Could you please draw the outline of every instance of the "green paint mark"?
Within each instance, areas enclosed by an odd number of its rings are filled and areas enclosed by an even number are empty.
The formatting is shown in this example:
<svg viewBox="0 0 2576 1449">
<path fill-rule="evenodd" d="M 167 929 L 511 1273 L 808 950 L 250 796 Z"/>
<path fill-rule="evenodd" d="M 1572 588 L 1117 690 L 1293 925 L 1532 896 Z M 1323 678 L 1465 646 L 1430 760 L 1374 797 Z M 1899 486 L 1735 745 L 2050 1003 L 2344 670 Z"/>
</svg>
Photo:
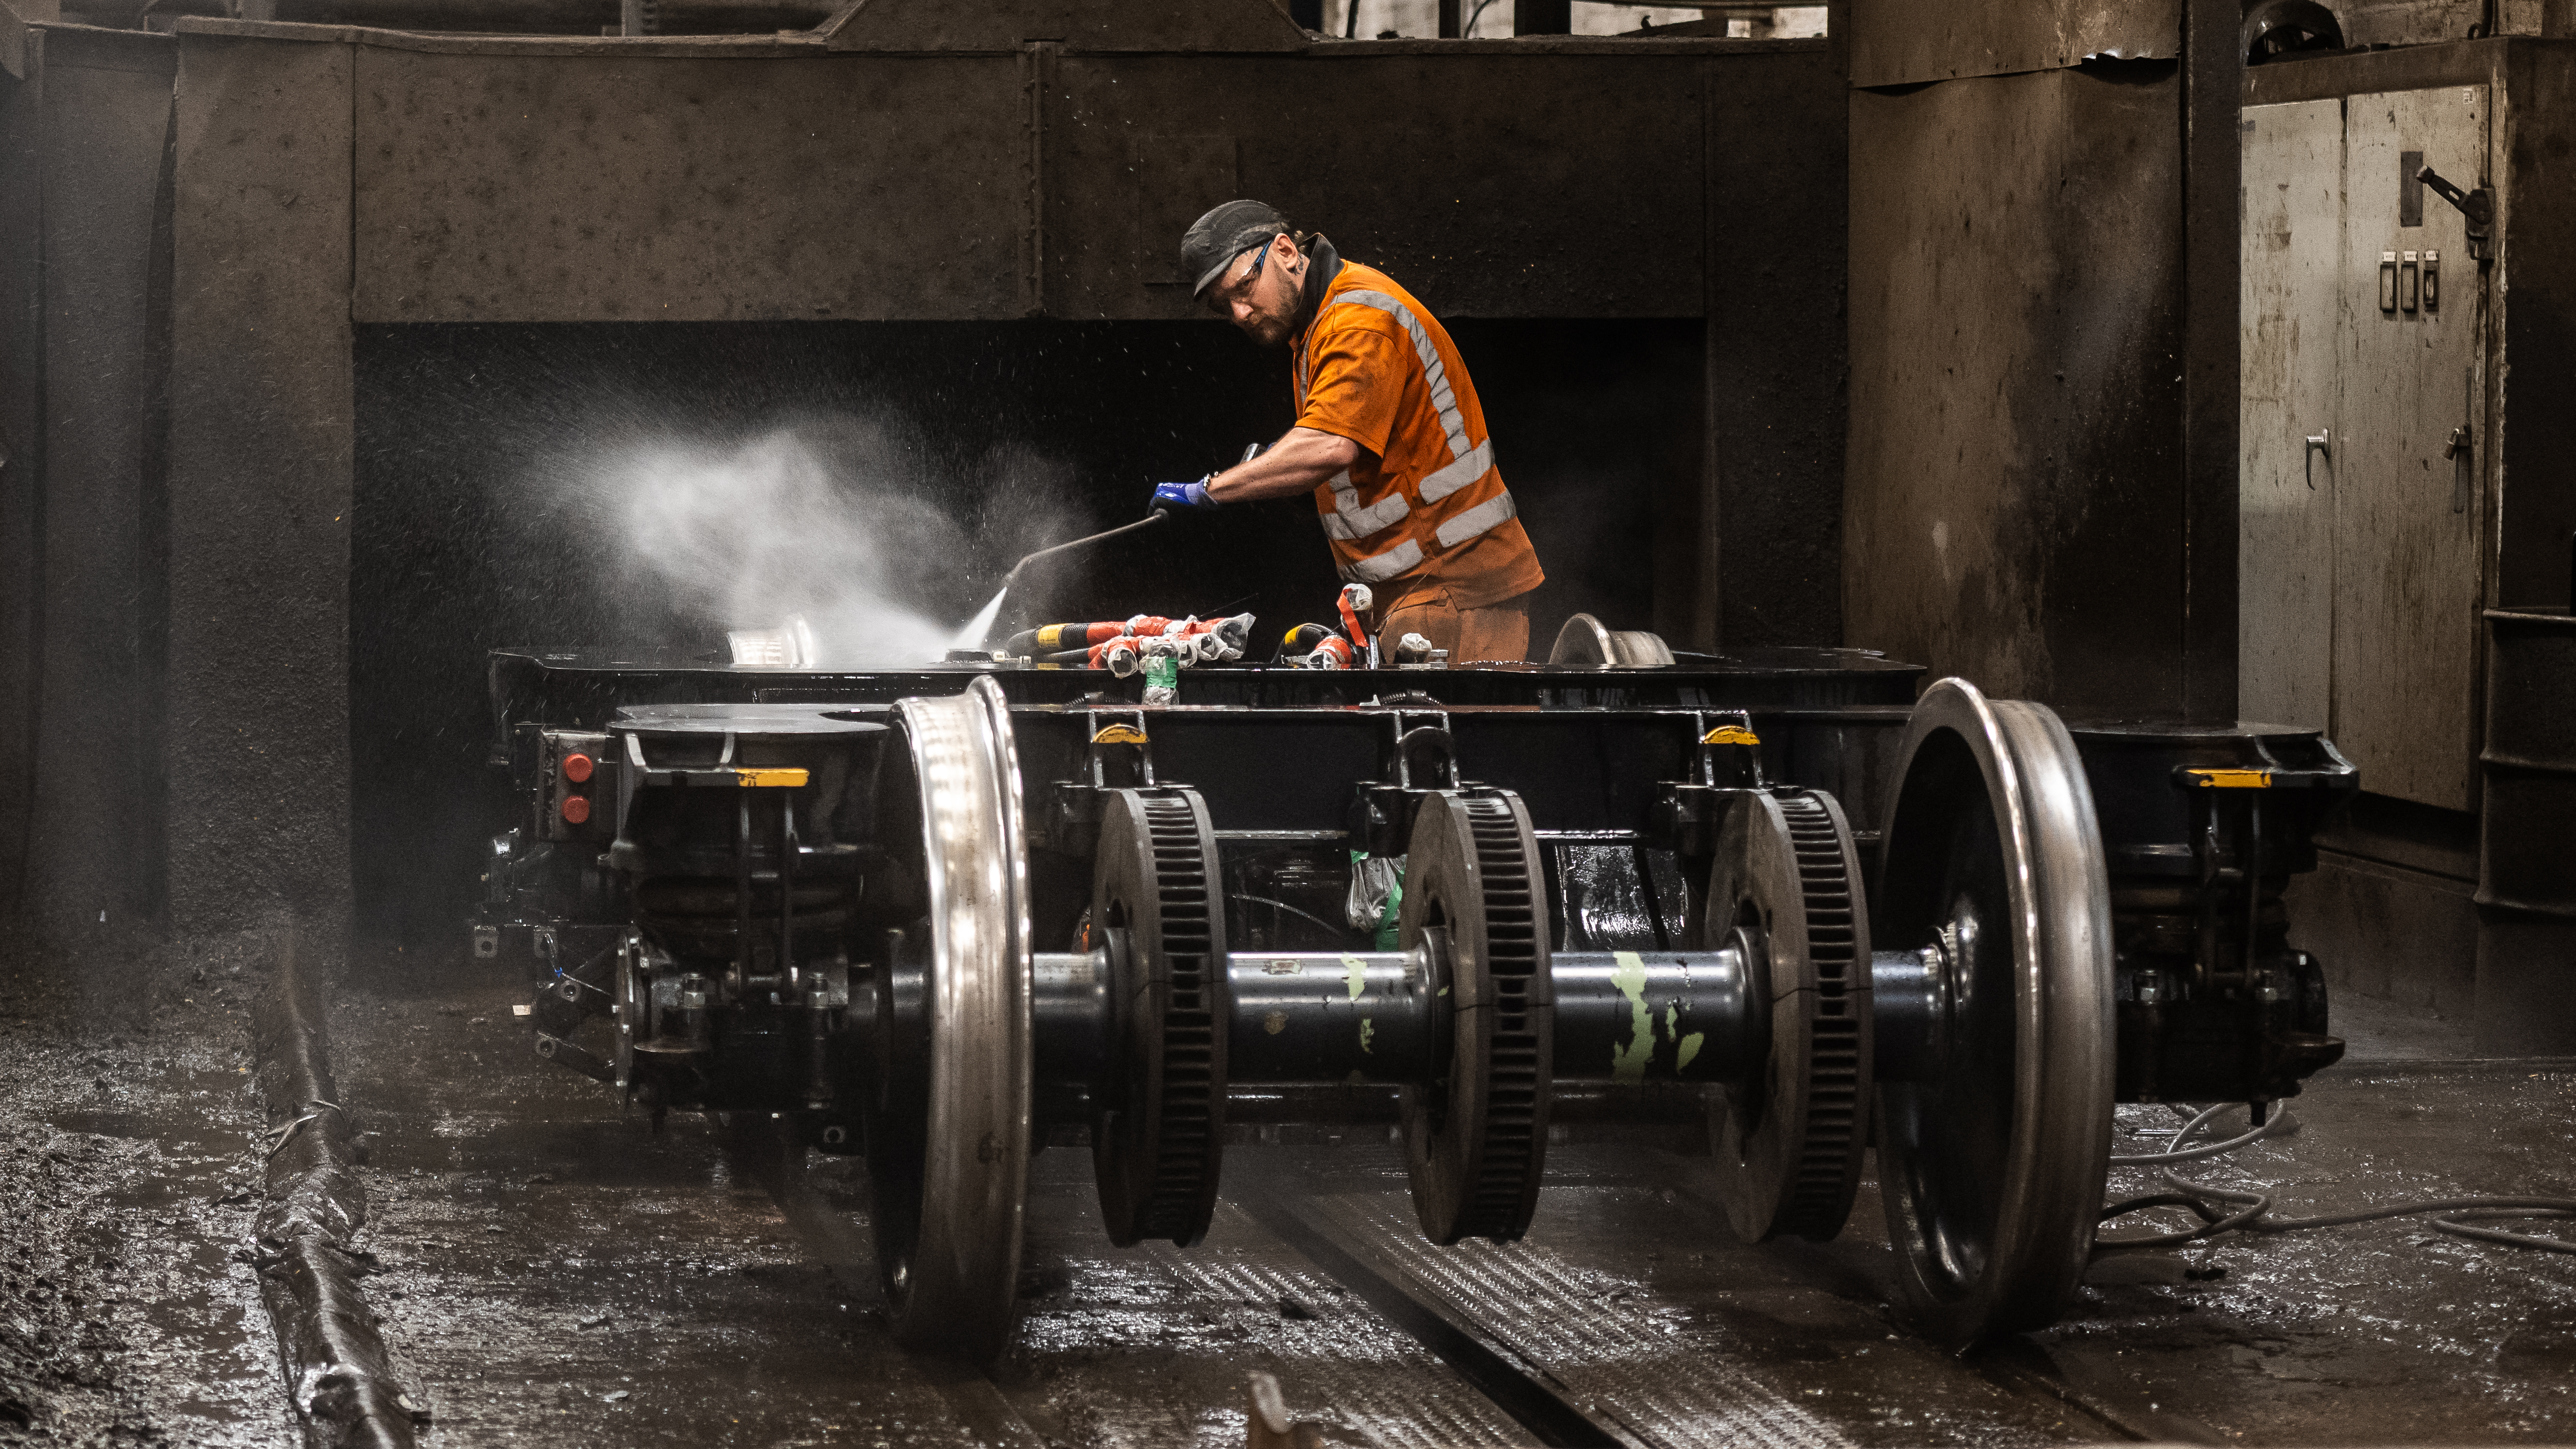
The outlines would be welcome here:
<svg viewBox="0 0 2576 1449">
<path fill-rule="evenodd" d="M 1342 958 L 1346 974 L 1346 984 L 1350 1000 L 1357 1001 L 1366 991 L 1365 963 L 1356 955 L 1344 954 Z"/>
<path fill-rule="evenodd" d="M 1371 1052 L 1373 1035 L 1373 1018 L 1363 1018 L 1360 1024 L 1360 1048 L 1364 1054 Z"/>
<path fill-rule="evenodd" d="M 1677 1040 L 1679 1035 L 1677 1027 L 1678 1007 L 1677 1003 L 1669 1003 L 1664 1014 L 1663 1029 L 1663 1037 L 1667 1040 Z"/>
<path fill-rule="evenodd" d="M 1704 1033 L 1694 1032 L 1683 1037 L 1679 1040 L 1676 1064 L 1676 1075 L 1684 1073 L 1699 1051 L 1704 1041 Z"/>
<path fill-rule="evenodd" d="M 1613 953 L 1616 964 L 1612 981 L 1631 1005 L 1632 1019 L 1630 1042 L 1625 1048 L 1614 1050 L 1612 1065 L 1614 1081 L 1623 1085 L 1642 1082 L 1653 1048 L 1652 1014 L 1644 998 L 1646 975 L 1641 956 L 1636 952 L 1621 951 Z"/>
</svg>

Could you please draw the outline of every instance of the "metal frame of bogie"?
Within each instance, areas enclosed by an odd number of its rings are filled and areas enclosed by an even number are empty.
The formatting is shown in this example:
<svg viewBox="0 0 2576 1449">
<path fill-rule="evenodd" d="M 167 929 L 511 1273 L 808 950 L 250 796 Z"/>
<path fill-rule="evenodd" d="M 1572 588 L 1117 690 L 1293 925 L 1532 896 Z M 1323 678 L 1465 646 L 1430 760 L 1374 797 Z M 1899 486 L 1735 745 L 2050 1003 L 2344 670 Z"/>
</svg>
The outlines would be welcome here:
<svg viewBox="0 0 2576 1449">
<path fill-rule="evenodd" d="M 1027 1155 L 1056 1121 L 1089 1128 L 1104 1221 L 1115 1241 L 1199 1239 L 1216 1197 L 1231 1088 L 1394 1086 L 1421 1227 L 1436 1242 L 1520 1236 L 1542 1180 L 1551 1103 L 1579 1092 L 1594 1115 L 1669 1113 L 1675 1094 L 1704 1096 L 1727 1216 L 1746 1240 L 1841 1231 L 1872 1131 L 1907 1303 L 1933 1335 L 1954 1343 L 2053 1321 L 2089 1254 L 2115 1100 L 2285 1096 L 2333 1056 L 2315 962 L 2287 946 L 2278 884 L 2312 862 L 2306 835 L 2353 774 L 2312 731 L 2063 723 L 2051 711 L 1942 680 L 1908 712 L 1845 711 L 1874 747 L 1837 741 L 1842 783 L 1880 803 L 1877 838 L 1853 831 L 1834 791 L 1768 784 L 1753 715 L 1718 710 L 1448 708 L 1424 699 L 1362 709 L 1159 711 L 1108 701 L 1017 711 L 986 675 L 959 693 L 876 706 L 631 707 L 604 732 L 547 731 L 549 760 L 586 748 L 617 765 L 605 867 L 628 881 L 630 918 L 613 949 L 551 974 L 537 1004 L 539 1050 L 660 1107 L 800 1111 L 821 1148 L 869 1152 L 879 1250 L 898 1332 L 908 1343 L 989 1356 L 1009 1340 Z M 1228 848 L 1353 845 L 1405 863 L 1394 950 L 1282 950 L 1229 931 Z M 1582 949 L 1561 919 L 1563 851 L 1607 848 L 1670 853 L 1690 900 L 1628 949 Z M 615 1045 L 605 1056 L 572 1045 L 573 1027 L 605 1007 Z"/>
</svg>

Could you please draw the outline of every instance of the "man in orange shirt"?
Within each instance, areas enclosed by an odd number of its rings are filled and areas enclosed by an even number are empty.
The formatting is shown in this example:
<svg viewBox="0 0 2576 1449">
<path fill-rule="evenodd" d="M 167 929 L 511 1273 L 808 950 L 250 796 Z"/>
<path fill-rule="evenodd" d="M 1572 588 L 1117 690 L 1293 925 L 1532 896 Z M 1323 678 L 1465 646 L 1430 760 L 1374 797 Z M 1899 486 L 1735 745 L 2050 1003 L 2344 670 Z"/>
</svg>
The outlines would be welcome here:
<svg viewBox="0 0 2576 1449">
<path fill-rule="evenodd" d="M 1213 209 L 1191 226 L 1183 241 L 1183 259 L 1203 302 L 1261 344 L 1290 347 L 1297 425 L 1256 457 L 1198 480 L 1157 486 L 1153 505 L 1202 507 L 1312 492 L 1339 572 L 1374 592 L 1373 628 L 1390 640 L 1419 632 L 1456 662 L 1524 659 L 1529 645 L 1528 595 L 1545 577 L 1497 467 L 1476 391 L 1449 335 L 1423 305 L 1381 271 L 1342 260 L 1325 237 L 1297 233 L 1277 211 L 1259 202 L 1237 199 Z"/>
</svg>

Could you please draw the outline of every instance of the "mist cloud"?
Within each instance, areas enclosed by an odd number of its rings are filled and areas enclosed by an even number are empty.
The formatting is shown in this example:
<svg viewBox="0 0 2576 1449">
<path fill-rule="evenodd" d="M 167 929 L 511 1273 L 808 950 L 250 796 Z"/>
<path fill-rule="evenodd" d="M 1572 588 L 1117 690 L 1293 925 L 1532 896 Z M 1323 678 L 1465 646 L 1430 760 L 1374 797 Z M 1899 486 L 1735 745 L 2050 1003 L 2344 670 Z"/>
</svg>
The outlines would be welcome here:
<svg viewBox="0 0 2576 1449">
<path fill-rule="evenodd" d="M 728 441 L 655 436 L 602 451 L 579 466 L 552 471 L 557 506 L 571 510 L 613 593 L 652 596 L 661 607 L 716 628 L 770 628 L 802 615 L 813 628 L 822 665 L 849 668 L 899 667 L 939 659 L 963 621 L 1013 559 L 1077 526 L 1062 502 L 1070 481 L 1066 469 L 1025 453 L 1001 452 L 978 459 L 971 478 L 943 478 L 928 465 L 927 451 L 897 425 L 861 417 L 804 420 Z"/>
</svg>

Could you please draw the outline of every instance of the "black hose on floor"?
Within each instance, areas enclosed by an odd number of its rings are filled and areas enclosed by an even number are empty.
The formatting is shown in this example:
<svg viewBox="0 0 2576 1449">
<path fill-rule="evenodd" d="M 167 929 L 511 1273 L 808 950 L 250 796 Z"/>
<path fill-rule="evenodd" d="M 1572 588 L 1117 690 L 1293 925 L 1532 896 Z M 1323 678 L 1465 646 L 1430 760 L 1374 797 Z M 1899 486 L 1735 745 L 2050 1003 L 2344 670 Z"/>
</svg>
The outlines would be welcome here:
<svg viewBox="0 0 2576 1449">
<path fill-rule="evenodd" d="M 2095 1253 L 2174 1246 L 2231 1232 L 2276 1233 L 2427 1214 L 2449 1214 L 2432 1218 L 2431 1227 L 2454 1236 L 2550 1252 L 2576 1253 L 2576 1240 L 2472 1226 L 2467 1220 L 2576 1218 L 2576 1199 L 2548 1197 L 2470 1197 L 2410 1202 L 2357 1211 L 2300 1218 L 2272 1218 L 2273 1193 L 2236 1190 L 2190 1181 L 2169 1170 L 2160 1176 L 2168 1191 L 2126 1199 L 2105 1206 L 2100 1222 L 2156 1207 L 2185 1207 L 2203 1220 L 2200 1227 L 2174 1232 L 2116 1238 L 2096 1236 Z M 2218 1103 L 2193 1114 L 2163 1152 L 2110 1157 L 2112 1165 L 2153 1165 L 2223 1156 L 2261 1139 L 2298 1131 L 2297 1119 L 2285 1109 L 2275 1111 L 2269 1120 L 2236 1137 L 2194 1148 L 2185 1144 L 2231 1103 Z"/>
<path fill-rule="evenodd" d="M 355 1134 L 331 1073 L 314 950 L 291 930 L 280 941 L 278 961 L 253 1013 L 254 1054 L 268 1117 L 264 1202 L 257 1216 L 255 1268 L 278 1336 L 289 1395 L 298 1412 L 308 1449 L 414 1449 L 419 1412 L 397 1381 L 358 1282 L 367 1262 L 351 1241 L 365 1217 L 364 1193 L 357 1174 Z"/>
</svg>

